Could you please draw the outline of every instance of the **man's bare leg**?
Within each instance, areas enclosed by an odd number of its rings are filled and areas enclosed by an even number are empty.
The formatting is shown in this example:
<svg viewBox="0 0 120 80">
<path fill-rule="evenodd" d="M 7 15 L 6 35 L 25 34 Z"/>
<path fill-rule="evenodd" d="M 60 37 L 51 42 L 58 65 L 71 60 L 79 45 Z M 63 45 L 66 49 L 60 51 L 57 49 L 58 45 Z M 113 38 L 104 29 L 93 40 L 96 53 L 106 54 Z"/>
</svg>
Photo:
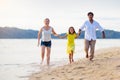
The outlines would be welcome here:
<svg viewBox="0 0 120 80">
<path fill-rule="evenodd" d="M 92 40 L 91 42 L 90 40 L 90 59 L 91 61 L 94 57 L 94 53 L 96 40 Z"/>
<path fill-rule="evenodd" d="M 86 58 L 89 58 L 88 52 L 89 50 L 89 41 L 87 40 L 85 40 L 84 45 L 85 45 L 84 49 L 86 54 Z"/>
</svg>

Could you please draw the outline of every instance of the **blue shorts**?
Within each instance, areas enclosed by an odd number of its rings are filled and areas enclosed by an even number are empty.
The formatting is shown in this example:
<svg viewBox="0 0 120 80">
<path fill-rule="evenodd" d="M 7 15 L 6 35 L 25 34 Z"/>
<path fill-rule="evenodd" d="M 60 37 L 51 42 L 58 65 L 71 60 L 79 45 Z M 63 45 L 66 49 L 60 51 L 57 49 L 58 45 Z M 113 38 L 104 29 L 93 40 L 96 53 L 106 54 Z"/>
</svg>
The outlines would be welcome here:
<svg viewBox="0 0 120 80">
<path fill-rule="evenodd" d="M 51 49 L 51 43 L 52 45 L 51 41 L 41 41 L 41 46 L 50 47 Z"/>
</svg>

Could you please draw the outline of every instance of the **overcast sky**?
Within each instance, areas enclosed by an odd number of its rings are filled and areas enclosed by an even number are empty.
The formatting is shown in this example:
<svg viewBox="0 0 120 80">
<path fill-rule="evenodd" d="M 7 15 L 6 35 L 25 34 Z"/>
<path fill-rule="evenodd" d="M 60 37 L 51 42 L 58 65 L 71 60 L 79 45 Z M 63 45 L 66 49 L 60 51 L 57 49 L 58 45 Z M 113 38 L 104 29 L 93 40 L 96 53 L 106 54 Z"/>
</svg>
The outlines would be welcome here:
<svg viewBox="0 0 120 80">
<path fill-rule="evenodd" d="M 76 30 L 82 25 L 84 21 L 88 19 L 87 17 L 87 13 L 90 11 L 94 12 L 95 16 L 94 15 L 94 19 L 100 23 L 105 29 L 109 29 L 116 30 L 120 31 L 120 0 L 0 0 L 0 26 L 3 27 L 7 26 L 11 27 L 15 27 L 25 29 L 33 29 L 38 30 L 44 25 L 43 22 L 44 18 L 50 18 L 51 22 L 50 25 L 55 28 L 55 31 L 59 33 L 66 32 L 68 31 L 68 27 L 72 26 L 75 27 Z"/>
</svg>

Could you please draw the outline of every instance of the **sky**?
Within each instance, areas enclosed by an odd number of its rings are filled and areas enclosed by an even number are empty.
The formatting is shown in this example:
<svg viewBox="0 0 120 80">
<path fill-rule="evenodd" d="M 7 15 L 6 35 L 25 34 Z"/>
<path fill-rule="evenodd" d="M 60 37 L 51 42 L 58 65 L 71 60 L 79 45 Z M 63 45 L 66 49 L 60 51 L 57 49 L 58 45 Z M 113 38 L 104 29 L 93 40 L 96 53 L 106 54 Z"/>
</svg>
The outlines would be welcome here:
<svg viewBox="0 0 120 80">
<path fill-rule="evenodd" d="M 15 27 L 25 29 L 31 29 L 38 30 L 42 27 L 44 26 L 43 20 L 46 18 L 49 18 L 50 20 L 50 26 L 52 26 L 58 34 L 59 33 L 67 32 L 69 27 L 71 26 L 75 27 L 76 31 L 77 31 L 82 24 L 87 20 L 88 20 L 87 15 L 88 12 L 93 12 L 95 16 L 94 15 L 94 20 L 98 21 L 105 29 L 120 31 L 120 0 L 0 0 L 0 27 Z"/>
</svg>

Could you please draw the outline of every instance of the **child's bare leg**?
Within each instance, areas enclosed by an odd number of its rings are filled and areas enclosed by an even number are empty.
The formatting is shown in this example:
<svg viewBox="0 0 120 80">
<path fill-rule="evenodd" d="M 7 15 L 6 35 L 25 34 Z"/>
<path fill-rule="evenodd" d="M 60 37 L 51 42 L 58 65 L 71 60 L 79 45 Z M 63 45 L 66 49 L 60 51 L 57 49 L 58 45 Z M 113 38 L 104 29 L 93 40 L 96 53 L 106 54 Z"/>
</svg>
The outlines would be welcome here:
<svg viewBox="0 0 120 80">
<path fill-rule="evenodd" d="M 71 60 L 71 54 L 69 54 L 69 59 L 70 65 L 72 61 Z"/>
<path fill-rule="evenodd" d="M 71 57 L 73 63 L 74 61 L 73 56 L 73 52 L 72 50 Z"/>
</svg>

